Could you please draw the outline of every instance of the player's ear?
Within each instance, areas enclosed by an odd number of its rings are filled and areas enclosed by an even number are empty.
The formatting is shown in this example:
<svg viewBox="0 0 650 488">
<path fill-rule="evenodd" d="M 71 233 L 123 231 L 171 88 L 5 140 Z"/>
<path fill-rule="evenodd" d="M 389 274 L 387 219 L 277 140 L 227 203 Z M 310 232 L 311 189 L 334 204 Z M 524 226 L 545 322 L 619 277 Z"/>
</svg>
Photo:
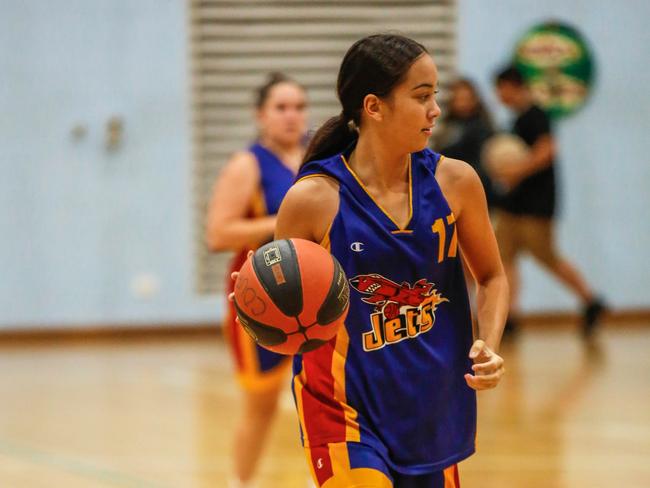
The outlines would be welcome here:
<svg viewBox="0 0 650 488">
<path fill-rule="evenodd" d="M 371 118 L 379 122 L 383 120 L 382 106 L 383 104 L 382 100 L 374 94 L 369 94 L 364 97 L 363 103 L 363 109 L 366 114 Z"/>
</svg>

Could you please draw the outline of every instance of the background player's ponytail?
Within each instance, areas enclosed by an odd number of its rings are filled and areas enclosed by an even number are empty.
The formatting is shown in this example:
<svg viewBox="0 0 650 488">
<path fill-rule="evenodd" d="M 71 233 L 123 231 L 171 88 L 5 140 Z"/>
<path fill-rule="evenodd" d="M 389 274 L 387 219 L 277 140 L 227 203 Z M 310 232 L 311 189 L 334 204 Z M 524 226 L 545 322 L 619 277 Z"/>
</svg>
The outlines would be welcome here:
<svg viewBox="0 0 650 488">
<path fill-rule="evenodd" d="M 415 60 L 427 51 L 425 47 L 410 38 L 395 34 L 378 34 L 363 38 L 354 43 L 344 57 L 339 71 L 337 83 L 337 94 L 343 108 L 339 116 L 331 118 L 321 126 L 312 139 L 303 160 L 303 164 L 309 161 L 323 159 L 334 155 L 346 149 L 358 136 L 358 131 L 361 126 L 361 112 L 364 98 L 370 93 L 380 97 L 386 97 L 400 83 Z"/>
</svg>

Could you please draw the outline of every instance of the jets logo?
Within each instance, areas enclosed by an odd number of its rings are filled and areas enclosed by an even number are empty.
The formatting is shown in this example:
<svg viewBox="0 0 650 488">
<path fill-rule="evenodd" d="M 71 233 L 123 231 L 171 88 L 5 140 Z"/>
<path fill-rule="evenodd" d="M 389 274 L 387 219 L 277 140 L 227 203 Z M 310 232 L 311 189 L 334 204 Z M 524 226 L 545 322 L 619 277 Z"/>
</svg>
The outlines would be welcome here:
<svg viewBox="0 0 650 488">
<path fill-rule="evenodd" d="M 350 279 L 351 286 L 364 295 L 361 300 L 366 303 L 375 306 L 370 316 L 371 330 L 363 333 L 363 349 L 368 352 L 380 349 L 387 345 L 414 338 L 431 330 L 435 322 L 435 312 L 440 303 L 449 301 L 438 293 L 433 284 L 424 279 L 420 279 L 412 285 L 407 282 L 399 284 L 378 274 L 366 274 Z"/>
</svg>

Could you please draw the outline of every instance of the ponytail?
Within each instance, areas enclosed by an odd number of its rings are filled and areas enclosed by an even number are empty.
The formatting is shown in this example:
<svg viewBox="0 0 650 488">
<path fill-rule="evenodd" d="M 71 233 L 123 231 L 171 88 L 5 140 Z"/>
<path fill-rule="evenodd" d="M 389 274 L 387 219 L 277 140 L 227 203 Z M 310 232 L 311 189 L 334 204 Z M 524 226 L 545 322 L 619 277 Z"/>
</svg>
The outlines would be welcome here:
<svg viewBox="0 0 650 488">
<path fill-rule="evenodd" d="M 309 144 L 302 162 L 303 165 L 310 161 L 325 159 L 343 151 L 358 138 L 358 134 L 354 126 L 347 121 L 343 113 L 339 115 L 328 119 L 317 131 Z"/>
<path fill-rule="evenodd" d="M 413 40 L 397 34 L 377 34 L 360 39 L 352 45 L 343 58 L 337 80 L 337 95 L 343 110 L 339 116 L 331 118 L 316 132 L 307 149 L 303 164 L 315 160 L 325 159 L 343 151 L 353 143 L 358 137 L 359 128 L 362 124 L 361 116 L 365 97 L 370 93 L 380 97 L 387 97 L 406 75 L 412 64 L 426 51 L 425 47 Z"/>
</svg>

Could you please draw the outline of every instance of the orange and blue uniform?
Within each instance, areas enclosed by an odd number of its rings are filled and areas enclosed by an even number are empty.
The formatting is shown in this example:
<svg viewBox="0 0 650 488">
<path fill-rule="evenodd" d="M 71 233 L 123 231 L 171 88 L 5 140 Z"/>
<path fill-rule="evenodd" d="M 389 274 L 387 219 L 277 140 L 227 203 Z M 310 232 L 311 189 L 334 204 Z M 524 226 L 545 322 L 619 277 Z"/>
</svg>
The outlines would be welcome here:
<svg viewBox="0 0 650 488">
<path fill-rule="evenodd" d="M 339 260 L 351 284 L 350 309 L 344 326 L 333 340 L 317 350 L 294 357 L 293 391 L 299 415 L 302 439 L 313 475 L 321 487 L 366 486 L 383 486 L 433 488 L 457 488 L 459 484 L 456 464 L 474 453 L 476 430 L 476 393 L 465 383 L 464 374 L 472 371 L 468 355 L 473 340 L 469 302 L 460 256 L 455 218 L 434 176 L 441 155 L 427 149 L 411 155 L 409 165 L 410 221 L 401 228 L 372 197 L 347 163 L 345 153 L 325 160 L 306 163 L 299 173 L 298 179 L 327 175 L 339 183 L 339 209 L 322 244 Z"/>
<path fill-rule="evenodd" d="M 289 357 L 272 352 L 257 345 L 241 326 L 235 322 L 236 314 L 232 303 L 227 301 L 226 316 L 224 320 L 225 330 L 234 355 L 238 379 L 241 385 L 248 390 L 261 391 L 278 385 L 287 379 L 290 362 Z M 295 175 L 275 154 L 260 144 L 256 143 L 249 147 L 249 152 L 254 155 L 257 161 L 260 175 L 260 183 L 249 206 L 248 217 L 255 218 L 277 214 L 282 200 L 294 181 Z M 226 290 L 228 294 L 233 291 L 234 283 L 230 276 L 233 271 L 239 271 L 246 259 L 249 249 L 243 249 L 231 260 L 230 271 L 226 277 Z"/>
</svg>

